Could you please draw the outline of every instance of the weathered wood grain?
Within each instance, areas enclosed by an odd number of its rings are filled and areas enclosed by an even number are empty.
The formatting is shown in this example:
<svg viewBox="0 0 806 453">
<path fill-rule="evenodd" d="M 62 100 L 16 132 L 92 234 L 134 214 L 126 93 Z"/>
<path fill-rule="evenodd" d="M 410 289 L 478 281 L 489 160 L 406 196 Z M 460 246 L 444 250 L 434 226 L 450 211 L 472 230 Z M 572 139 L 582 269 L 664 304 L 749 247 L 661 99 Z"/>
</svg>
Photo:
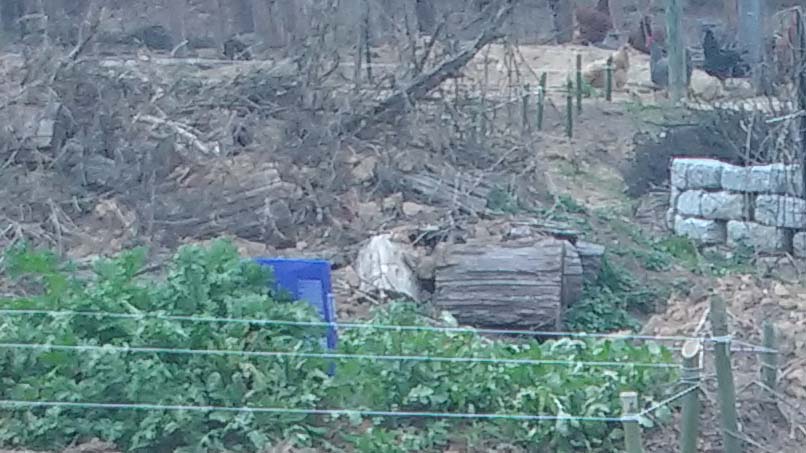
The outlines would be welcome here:
<svg viewBox="0 0 806 453">
<path fill-rule="evenodd" d="M 478 326 L 512 329 L 561 329 L 564 310 L 581 296 L 582 288 L 582 263 L 576 250 L 569 242 L 553 239 L 546 239 L 533 244 L 515 243 L 490 244 L 480 243 L 470 243 L 453 246 L 448 252 L 444 262 L 437 267 L 434 302 L 437 307 L 451 312 L 460 323 Z"/>
</svg>

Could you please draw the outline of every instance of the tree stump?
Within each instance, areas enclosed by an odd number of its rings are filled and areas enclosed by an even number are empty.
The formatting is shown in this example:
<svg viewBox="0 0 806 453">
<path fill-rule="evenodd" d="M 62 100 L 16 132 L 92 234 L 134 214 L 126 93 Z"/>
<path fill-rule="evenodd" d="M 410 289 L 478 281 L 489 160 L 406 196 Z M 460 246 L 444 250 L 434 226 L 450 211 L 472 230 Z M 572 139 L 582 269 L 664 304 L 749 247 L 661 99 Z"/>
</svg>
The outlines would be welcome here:
<svg viewBox="0 0 806 453">
<path fill-rule="evenodd" d="M 582 293 L 583 281 L 582 263 L 575 247 L 566 241 L 550 238 L 534 243 L 512 243 L 490 244 L 476 242 L 452 246 L 447 252 L 444 262 L 437 267 L 436 274 L 434 302 L 437 307 L 451 312 L 460 323 L 482 327 L 506 329 L 561 330 L 564 309 L 579 299 Z"/>
</svg>

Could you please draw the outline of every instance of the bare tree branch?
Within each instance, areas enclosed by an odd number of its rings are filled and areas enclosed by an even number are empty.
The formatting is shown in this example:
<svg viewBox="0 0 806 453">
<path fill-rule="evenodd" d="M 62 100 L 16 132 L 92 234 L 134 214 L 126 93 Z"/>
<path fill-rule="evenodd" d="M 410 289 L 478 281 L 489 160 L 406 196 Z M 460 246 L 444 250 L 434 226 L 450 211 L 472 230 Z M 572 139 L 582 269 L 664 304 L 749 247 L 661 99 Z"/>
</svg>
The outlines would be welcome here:
<svg viewBox="0 0 806 453">
<path fill-rule="evenodd" d="M 481 49 L 502 36 L 499 30 L 501 25 L 511 12 L 513 6 L 511 1 L 503 0 L 496 15 L 491 19 L 481 33 L 472 44 L 452 57 L 444 61 L 431 71 L 416 77 L 413 81 L 403 88 L 364 112 L 349 117 L 341 123 L 340 132 L 345 135 L 351 135 L 373 123 L 386 122 L 390 120 L 408 104 L 412 105 L 450 78 L 457 76 L 462 69 Z M 494 6 L 490 5 L 481 13 L 483 17 Z"/>
</svg>

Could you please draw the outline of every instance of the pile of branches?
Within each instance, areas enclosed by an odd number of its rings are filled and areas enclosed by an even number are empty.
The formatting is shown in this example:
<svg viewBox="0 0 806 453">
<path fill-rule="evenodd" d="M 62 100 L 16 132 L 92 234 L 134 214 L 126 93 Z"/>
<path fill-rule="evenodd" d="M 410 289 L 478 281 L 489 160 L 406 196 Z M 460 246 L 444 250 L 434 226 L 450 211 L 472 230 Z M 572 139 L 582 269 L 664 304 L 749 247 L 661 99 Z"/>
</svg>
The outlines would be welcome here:
<svg viewBox="0 0 806 453">
<path fill-rule="evenodd" d="M 664 125 L 661 130 L 652 132 L 642 131 L 634 136 L 634 154 L 624 173 L 628 196 L 639 197 L 658 187 L 664 186 L 669 182 L 671 160 L 676 157 L 712 158 L 739 165 L 782 163 L 795 163 L 799 160 L 800 139 L 799 135 L 800 123 L 799 116 L 781 108 L 761 110 L 753 109 L 714 108 L 709 110 L 691 112 L 687 118 L 679 123 Z"/>
<path fill-rule="evenodd" d="M 7 213 L 17 225 L 51 223 L 54 217 L 69 219 L 89 211 L 96 200 L 113 197 L 137 214 L 136 228 L 141 235 L 159 230 L 177 237 L 205 237 L 229 231 L 245 216 L 263 219 L 234 230 L 258 241 L 271 237 L 292 244 L 279 223 L 307 221 L 322 206 L 307 206 L 301 199 L 315 199 L 314 191 L 334 193 L 316 180 L 326 165 L 333 166 L 333 151 L 343 143 L 378 136 L 378 130 L 393 130 L 426 98 L 446 81 L 458 76 L 465 65 L 484 47 L 501 37 L 499 30 L 512 9 L 510 0 L 491 1 L 478 15 L 483 24 L 476 38 L 438 61 L 426 64 L 443 27 L 437 26 L 424 51 L 396 71 L 390 91 L 381 97 L 337 90 L 338 57 L 329 57 L 325 45 L 328 26 L 322 25 L 293 56 L 278 61 L 221 62 L 151 56 L 139 59 L 94 56 L 90 47 L 103 15 L 103 3 L 94 2 L 78 33 L 77 45 L 64 55 L 54 46 L 43 45 L 28 50 L 20 99 L 29 99 L 32 91 L 46 86 L 48 97 L 40 102 L 49 105 L 47 123 L 55 130 L 46 146 L 22 146 L 5 152 L 6 166 L 26 165 L 29 170 L 48 172 L 68 189 L 54 201 L 56 207 L 80 198 L 71 212 L 52 209 L 36 216 Z M 256 165 L 251 174 L 238 176 L 227 181 L 188 177 L 214 161 L 253 152 L 271 153 L 271 169 Z M 54 193 L 32 194 L 36 198 L 48 199 Z M 67 222 L 61 223 L 59 236 L 65 234 Z M 197 209 L 204 204 L 212 205 L 206 213 Z M 306 173 L 305 168 L 321 170 L 318 174 Z M 293 212 L 292 206 L 302 206 L 302 212 Z M 412 35 L 412 49 L 418 44 Z M 242 206 L 232 200 L 246 200 Z M 33 198 L 24 204 L 37 204 Z"/>
</svg>

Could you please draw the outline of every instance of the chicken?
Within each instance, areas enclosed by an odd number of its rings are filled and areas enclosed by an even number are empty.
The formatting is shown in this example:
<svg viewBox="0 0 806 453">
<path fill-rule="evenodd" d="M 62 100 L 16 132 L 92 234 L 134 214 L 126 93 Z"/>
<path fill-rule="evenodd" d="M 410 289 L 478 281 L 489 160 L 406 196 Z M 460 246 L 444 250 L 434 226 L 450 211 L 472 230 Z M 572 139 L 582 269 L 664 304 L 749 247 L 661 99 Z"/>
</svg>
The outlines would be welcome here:
<svg viewBox="0 0 806 453">
<path fill-rule="evenodd" d="M 665 42 L 665 29 L 662 27 L 653 27 L 652 24 L 651 19 L 648 15 L 643 17 L 639 25 L 628 37 L 628 42 L 633 48 L 642 53 L 646 54 L 650 54 L 649 42 L 649 38 L 663 46 Z"/>
<path fill-rule="evenodd" d="M 663 55 L 663 50 L 659 44 L 650 38 L 650 69 L 651 81 L 656 87 L 663 88 L 668 87 L 668 57 Z M 685 51 L 686 77 L 685 83 L 687 87 L 690 83 L 693 71 L 692 57 L 688 47 Z"/>
<path fill-rule="evenodd" d="M 576 8 L 575 13 L 580 39 L 584 44 L 597 44 L 602 42 L 614 26 L 610 15 L 609 0 L 598 0 L 596 8 L 586 7 L 580 7 Z"/>
<path fill-rule="evenodd" d="M 626 45 L 620 47 L 619 50 L 612 55 L 613 63 L 615 69 L 620 69 L 625 71 L 629 70 L 630 63 L 628 49 Z"/>
<path fill-rule="evenodd" d="M 613 66 L 613 88 L 617 89 L 621 89 L 626 85 L 629 68 L 629 56 L 626 44 L 611 55 Z M 606 86 L 607 74 L 607 59 L 601 59 L 590 63 L 583 69 L 583 80 L 592 87 L 603 90 Z"/>
<path fill-rule="evenodd" d="M 742 53 L 732 49 L 722 49 L 711 30 L 707 29 L 703 41 L 704 60 L 703 69 L 706 73 L 719 79 L 724 84 L 725 79 L 736 77 L 746 77 L 749 73 L 749 68 L 742 59 Z"/>
<path fill-rule="evenodd" d="M 659 44 L 650 40 L 650 74 L 652 83 L 657 87 L 662 88 L 666 88 L 668 85 L 668 62 L 667 57 L 663 56 L 663 52 Z"/>
</svg>

